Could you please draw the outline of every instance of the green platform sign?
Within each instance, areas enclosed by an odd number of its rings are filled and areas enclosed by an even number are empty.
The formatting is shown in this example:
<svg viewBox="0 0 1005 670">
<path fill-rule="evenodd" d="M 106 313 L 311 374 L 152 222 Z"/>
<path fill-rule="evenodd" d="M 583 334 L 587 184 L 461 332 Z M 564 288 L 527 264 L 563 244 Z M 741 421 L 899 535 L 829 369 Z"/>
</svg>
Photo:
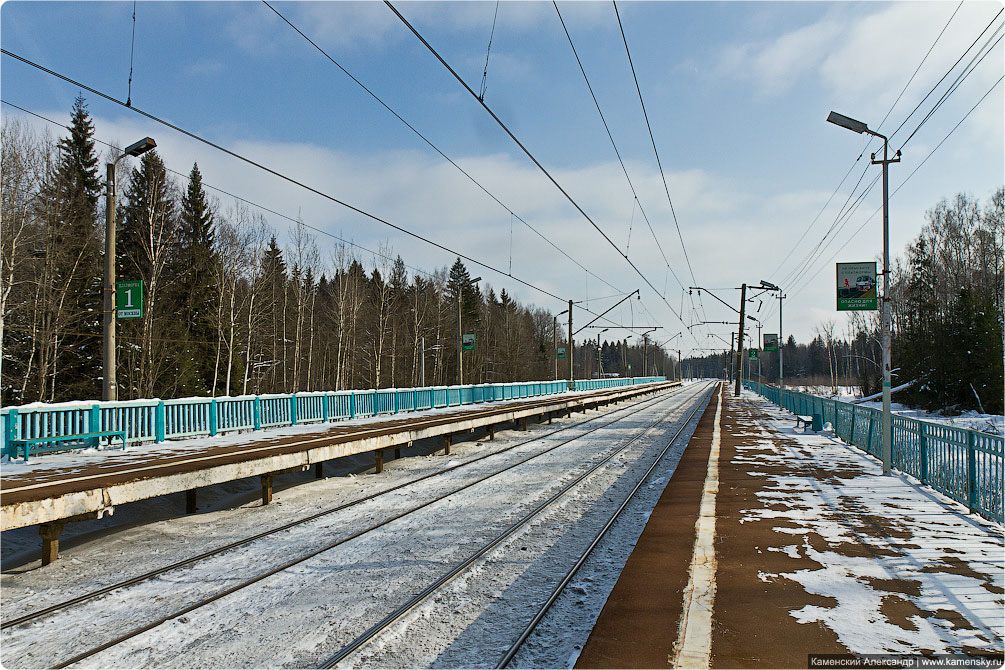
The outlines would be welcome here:
<svg viewBox="0 0 1005 670">
<path fill-rule="evenodd" d="M 116 318 L 120 319 L 139 318 L 143 317 L 143 280 L 135 280 L 133 281 L 126 281 L 116 282 Z"/>
<path fill-rule="evenodd" d="M 778 351 L 778 335 L 765 333 L 763 336 L 763 350 L 767 352 L 768 351 Z"/>
<path fill-rule="evenodd" d="M 841 311 L 872 310 L 878 309 L 878 295 L 876 275 L 876 262 L 836 263 L 836 310 Z"/>
<path fill-rule="evenodd" d="M 748 359 L 752 361 L 757 360 L 758 360 L 759 350 L 755 349 L 749 349 L 748 352 Z"/>
<path fill-rule="evenodd" d="M 475 349 L 475 334 L 463 334 L 462 339 L 462 349 L 466 351 L 473 350 Z"/>
<path fill-rule="evenodd" d="M 557 358 L 561 359 L 565 358 L 566 352 L 566 348 L 564 347 L 559 347 L 557 350 Z"/>
</svg>

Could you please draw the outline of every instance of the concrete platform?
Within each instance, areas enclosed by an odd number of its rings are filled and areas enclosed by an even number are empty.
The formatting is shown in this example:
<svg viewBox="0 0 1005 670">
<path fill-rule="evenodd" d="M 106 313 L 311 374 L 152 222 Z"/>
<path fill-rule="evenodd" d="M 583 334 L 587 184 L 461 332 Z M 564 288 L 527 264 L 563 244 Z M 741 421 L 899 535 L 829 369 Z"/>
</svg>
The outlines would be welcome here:
<svg viewBox="0 0 1005 670">
<path fill-rule="evenodd" d="M 451 435 L 537 416 L 577 411 L 675 387 L 678 383 L 667 382 L 623 388 L 567 394 L 509 402 L 496 402 L 448 411 L 423 412 L 360 422 L 315 425 L 308 434 L 276 438 L 263 431 L 202 442 L 200 449 L 165 443 L 123 451 L 102 452 L 100 459 L 46 468 L 44 456 L 25 469 L 6 468 L 0 475 L 0 530 L 100 517 L 121 504 L 253 476 L 262 476 L 263 503 L 271 499 L 271 475 L 302 469 L 347 455 L 374 451 L 379 465 L 383 449 L 406 445 L 415 440 L 443 435 L 448 451 Z"/>
<path fill-rule="evenodd" d="M 832 436 L 796 430 L 792 415 L 747 392 L 735 399 L 729 391 L 714 397 L 624 569 L 575 665 L 581 668 L 749 668 L 832 667 L 810 661 L 817 654 L 953 655 L 970 660 L 989 653 L 1000 667 L 1005 629 L 1005 546 L 1002 527 L 970 514 L 965 508 L 902 474 L 883 476 L 878 461 Z"/>
</svg>

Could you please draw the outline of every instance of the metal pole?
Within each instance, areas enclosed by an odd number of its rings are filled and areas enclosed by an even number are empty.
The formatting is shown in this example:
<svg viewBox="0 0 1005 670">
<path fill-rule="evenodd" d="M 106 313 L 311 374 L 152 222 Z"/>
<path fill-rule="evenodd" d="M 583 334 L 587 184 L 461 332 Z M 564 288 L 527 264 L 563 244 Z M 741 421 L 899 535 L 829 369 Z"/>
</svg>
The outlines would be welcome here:
<svg viewBox="0 0 1005 670">
<path fill-rule="evenodd" d="M 115 248 L 116 244 L 115 213 L 116 185 L 115 162 L 106 164 L 106 211 L 105 256 L 103 299 L 103 386 L 102 400 L 113 401 L 117 400 L 116 359 L 116 330 L 114 296 L 115 278 Z"/>
<path fill-rule="evenodd" d="M 647 373 L 647 335 L 645 334 L 643 335 L 644 341 L 643 364 L 643 377 L 647 376 L 646 371 Z"/>
<path fill-rule="evenodd" d="M 557 381 L 558 375 L 558 366 L 557 343 L 557 316 L 553 316 L 553 351 L 554 373 L 553 379 Z"/>
<path fill-rule="evenodd" d="M 462 359 L 463 344 L 461 306 L 463 290 L 463 285 L 459 285 L 457 298 L 458 304 L 458 337 L 457 341 L 458 371 L 458 386 L 463 385 L 463 357 Z"/>
<path fill-rule="evenodd" d="M 779 351 L 779 376 L 780 398 L 780 406 L 784 407 L 784 390 L 783 359 L 783 331 L 782 310 L 784 294 L 780 288 L 779 290 Z"/>
<path fill-rule="evenodd" d="M 421 372 L 420 379 L 420 386 L 425 388 L 425 356 L 426 350 L 424 342 L 424 336 L 421 336 L 420 340 L 421 352 L 421 361 L 420 368 Z"/>
<path fill-rule="evenodd" d="M 739 321 L 739 328 L 736 363 L 737 371 L 734 392 L 734 397 L 739 397 L 742 372 L 743 337 L 744 331 L 746 283 L 743 283 L 741 287 L 741 303 Z"/>
<path fill-rule="evenodd" d="M 889 249 L 889 217 L 888 164 L 893 161 L 888 160 L 888 139 L 884 137 L 882 168 L 883 194 L 883 266 L 884 292 L 882 301 L 881 326 L 883 378 L 882 391 L 882 442 L 880 451 L 883 470 L 883 474 L 888 474 L 891 466 L 892 425 L 891 408 L 891 335 Z M 879 161 L 872 160 L 873 164 Z"/>
<path fill-rule="evenodd" d="M 569 379 L 568 383 L 570 392 L 575 390 L 573 359 L 574 348 L 573 345 L 573 331 L 572 327 L 573 323 L 573 302 L 570 298 L 568 302 L 568 347 L 569 369 Z"/>
</svg>

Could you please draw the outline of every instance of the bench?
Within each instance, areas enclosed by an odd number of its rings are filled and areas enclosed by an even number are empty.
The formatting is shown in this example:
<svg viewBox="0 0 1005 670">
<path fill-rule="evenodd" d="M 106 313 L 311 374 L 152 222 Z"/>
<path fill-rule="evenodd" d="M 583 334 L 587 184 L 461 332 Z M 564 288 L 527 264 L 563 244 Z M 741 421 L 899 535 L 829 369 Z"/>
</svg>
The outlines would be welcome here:
<svg viewBox="0 0 1005 670">
<path fill-rule="evenodd" d="M 796 426 L 797 430 L 802 424 L 804 431 L 808 428 L 812 427 L 813 416 L 806 416 L 796 415 L 795 419 L 796 421 Z"/>
<path fill-rule="evenodd" d="M 118 431 L 105 431 L 63 436 L 58 436 L 10 440 L 11 456 L 16 458 L 19 447 L 23 447 L 25 462 L 28 461 L 31 445 L 40 443 L 71 442 L 85 440 L 94 440 L 94 444 L 85 444 L 74 446 L 44 447 L 35 450 L 39 452 L 45 452 L 60 451 L 70 449 L 89 448 L 97 445 L 98 440 L 102 437 L 108 437 L 111 444 L 111 437 L 118 437 L 122 442 L 122 448 L 125 449 L 125 430 Z"/>
</svg>

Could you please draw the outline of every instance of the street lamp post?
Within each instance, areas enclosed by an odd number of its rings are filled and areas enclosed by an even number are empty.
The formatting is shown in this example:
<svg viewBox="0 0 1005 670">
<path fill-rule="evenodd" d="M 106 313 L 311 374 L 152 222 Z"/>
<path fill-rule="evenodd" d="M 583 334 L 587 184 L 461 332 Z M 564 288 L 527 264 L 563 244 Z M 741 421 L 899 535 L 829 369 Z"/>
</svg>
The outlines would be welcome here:
<svg viewBox="0 0 1005 670">
<path fill-rule="evenodd" d="M 116 272 L 115 263 L 116 229 L 115 213 L 116 201 L 116 181 L 115 168 L 119 160 L 127 156 L 136 157 L 156 147 L 156 142 L 149 136 L 123 149 L 122 153 L 111 162 L 106 164 L 106 211 L 105 256 L 103 296 L 103 386 L 102 399 L 106 401 L 117 401 L 116 358 L 115 290 Z"/>
<path fill-rule="evenodd" d="M 888 167 L 890 163 L 900 162 L 900 153 L 899 149 L 891 160 L 888 156 L 888 137 L 868 129 L 867 124 L 831 111 L 826 121 L 860 134 L 865 133 L 883 139 L 883 158 L 877 161 L 874 152 L 871 156 L 871 164 L 882 164 L 883 200 L 883 275 L 884 289 L 882 301 L 881 320 L 882 360 L 883 375 L 882 392 L 882 442 L 880 452 L 884 475 L 889 472 L 891 464 L 892 430 L 891 405 L 891 311 L 889 256 L 889 206 Z"/>
</svg>

